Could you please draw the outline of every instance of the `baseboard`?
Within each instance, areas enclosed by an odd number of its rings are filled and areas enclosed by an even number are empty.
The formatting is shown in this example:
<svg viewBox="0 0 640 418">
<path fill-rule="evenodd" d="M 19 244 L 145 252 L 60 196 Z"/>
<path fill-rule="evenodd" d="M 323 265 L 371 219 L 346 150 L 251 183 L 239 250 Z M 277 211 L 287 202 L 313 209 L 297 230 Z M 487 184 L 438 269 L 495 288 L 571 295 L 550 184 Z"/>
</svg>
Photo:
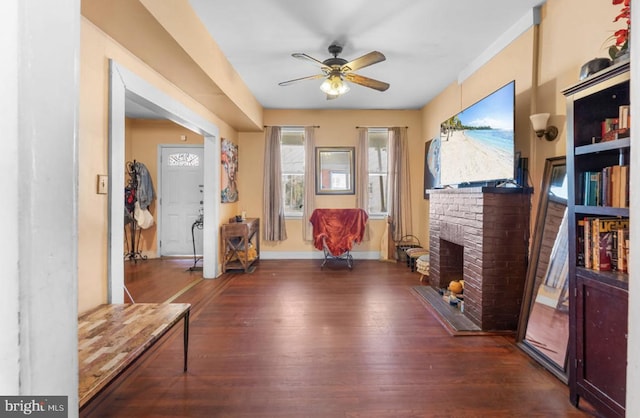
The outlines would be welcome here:
<svg viewBox="0 0 640 418">
<path fill-rule="evenodd" d="M 157 251 L 141 251 L 142 255 L 147 257 L 148 259 L 152 259 L 159 258 Z"/>
<path fill-rule="evenodd" d="M 311 252 L 305 251 L 296 252 L 268 251 L 260 251 L 260 259 L 267 260 L 278 260 L 301 259 L 324 259 L 324 254 L 320 251 L 315 251 Z M 361 251 L 353 252 L 352 250 L 351 254 L 355 260 L 379 260 L 381 256 L 379 251 Z"/>
</svg>

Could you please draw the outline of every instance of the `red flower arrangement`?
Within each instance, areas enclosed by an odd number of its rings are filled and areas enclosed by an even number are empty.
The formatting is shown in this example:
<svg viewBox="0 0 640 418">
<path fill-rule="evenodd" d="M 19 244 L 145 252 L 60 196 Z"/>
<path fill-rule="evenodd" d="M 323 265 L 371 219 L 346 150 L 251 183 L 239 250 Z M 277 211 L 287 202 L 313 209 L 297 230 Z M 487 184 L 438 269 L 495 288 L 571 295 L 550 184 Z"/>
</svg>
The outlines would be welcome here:
<svg viewBox="0 0 640 418">
<path fill-rule="evenodd" d="M 609 50 L 609 54 L 613 60 L 614 59 L 626 53 L 629 47 L 629 37 L 631 21 L 630 18 L 630 6 L 631 0 L 612 0 L 612 5 L 623 5 L 623 6 L 620 12 L 612 22 L 617 22 L 621 20 L 626 21 L 626 27 L 618 30 L 614 33 L 612 37 L 615 41 L 614 45 L 610 46 Z"/>
</svg>

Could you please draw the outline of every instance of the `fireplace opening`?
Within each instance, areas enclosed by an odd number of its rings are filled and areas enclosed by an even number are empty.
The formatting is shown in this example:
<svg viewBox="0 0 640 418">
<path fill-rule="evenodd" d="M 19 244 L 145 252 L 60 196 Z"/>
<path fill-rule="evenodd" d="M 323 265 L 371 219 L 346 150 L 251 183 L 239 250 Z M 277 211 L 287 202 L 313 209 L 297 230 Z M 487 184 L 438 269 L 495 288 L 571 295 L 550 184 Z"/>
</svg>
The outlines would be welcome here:
<svg viewBox="0 0 640 418">
<path fill-rule="evenodd" d="M 463 270 L 464 266 L 463 259 L 464 247 L 449 241 L 440 238 L 440 275 L 439 288 L 446 288 L 452 280 L 463 280 Z"/>
</svg>

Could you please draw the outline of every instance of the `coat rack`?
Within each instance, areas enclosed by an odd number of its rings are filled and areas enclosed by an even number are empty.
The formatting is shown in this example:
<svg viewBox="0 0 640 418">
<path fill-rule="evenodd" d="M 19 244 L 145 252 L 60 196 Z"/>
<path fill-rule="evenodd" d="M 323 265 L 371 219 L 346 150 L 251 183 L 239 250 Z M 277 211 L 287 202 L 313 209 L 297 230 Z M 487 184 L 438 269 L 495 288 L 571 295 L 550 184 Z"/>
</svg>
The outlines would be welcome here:
<svg viewBox="0 0 640 418">
<path fill-rule="evenodd" d="M 141 233 L 142 229 L 139 227 L 134 215 L 135 203 L 137 200 L 139 171 L 137 162 L 134 159 L 133 162 L 127 162 L 126 166 L 129 177 L 129 181 L 125 189 L 125 244 L 128 250 L 124 256 L 124 260 L 132 260 L 136 263 L 138 259 L 146 260 L 147 256 L 142 254 L 139 250 Z M 127 239 L 127 225 L 129 228 L 129 236 Z"/>
</svg>

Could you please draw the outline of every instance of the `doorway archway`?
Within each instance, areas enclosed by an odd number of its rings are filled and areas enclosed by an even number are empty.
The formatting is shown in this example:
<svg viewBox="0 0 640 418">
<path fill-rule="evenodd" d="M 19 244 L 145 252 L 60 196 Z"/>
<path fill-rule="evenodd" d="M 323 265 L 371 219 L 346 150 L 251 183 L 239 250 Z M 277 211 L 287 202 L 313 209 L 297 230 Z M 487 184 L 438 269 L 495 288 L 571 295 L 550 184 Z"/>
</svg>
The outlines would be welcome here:
<svg viewBox="0 0 640 418">
<path fill-rule="evenodd" d="M 125 182 L 125 154 L 124 150 L 125 138 L 125 123 L 126 103 L 131 102 L 148 109 L 173 122 L 204 136 L 204 177 L 203 210 L 204 221 L 203 234 L 203 277 L 209 279 L 217 277 L 218 253 L 218 234 L 217 221 L 219 217 L 220 185 L 219 177 L 220 169 L 220 153 L 219 130 L 216 126 L 113 60 L 110 60 L 109 133 L 109 226 L 107 255 L 108 259 L 108 303 L 124 303 L 124 209 L 123 186 Z"/>
</svg>

